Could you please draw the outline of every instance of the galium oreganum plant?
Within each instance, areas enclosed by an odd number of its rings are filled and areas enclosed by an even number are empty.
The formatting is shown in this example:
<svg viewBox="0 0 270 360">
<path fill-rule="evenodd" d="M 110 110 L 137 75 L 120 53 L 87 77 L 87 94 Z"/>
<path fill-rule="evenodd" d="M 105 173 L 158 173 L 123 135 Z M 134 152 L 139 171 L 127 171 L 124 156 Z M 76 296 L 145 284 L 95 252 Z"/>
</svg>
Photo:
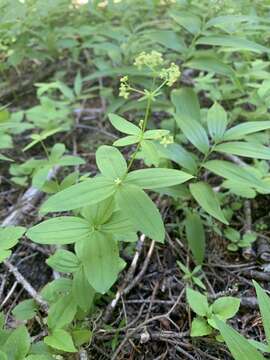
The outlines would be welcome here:
<svg viewBox="0 0 270 360">
<path fill-rule="evenodd" d="M 147 130 L 148 121 L 151 116 L 151 106 L 164 86 L 170 86 L 176 81 L 180 74 L 178 67 L 173 63 L 167 68 L 161 54 L 154 52 L 149 54 L 141 53 L 135 61 L 135 65 L 139 67 L 146 67 L 153 76 L 153 87 L 147 90 L 135 89 L 128 82 L 127 78 L 122 79 L 120 87 L 120 95 L 126 97 L 133 91 L 140 94 L 146 102 L 146 108 L 144 118 L 135 124 L 115 114 L 109 114 L 110 122 L 116 129 L 128 136 L 116 141 L 113 146 L 103 145 L 99 147 L 96 153 L 96 161 L 99 173 L 76 184 L 59 191 L 48 199 L 41 207 L 41 213 L 59 212 L 73 211 L 71 215 L 57 216 L 39 223 L 28 230 L 27 235 L 32 241 L 41 244 L 57 245 L 58 249 L 47 261 L 48 265 L 57 271 L 70 274 L 70 279 L 64 279 L 64 284 L 54 280 L 52 289 L 57 289 L 55 297 L 51 295 L 53 290 L 42 292 L 50 306 L 47 323 L 51 337 L 58 328 L 66 328 L 79 313 L 87 313 L 90 309 L 94 296 L 96 292 L 103 294 L 107 292 L 117 279 L 119 272 L 126 266 L 119 253 L 119 241 L 136 241 L 138 231 L 144 234 L 148 237 L 160 243 L 164 243 L 165 235 L 165 230 L 161 214 L 145 190 L 154 191 L 161 188 L 168 187 L 183 183 L 193 178 L 192 174 L 171 168 L 146 168 L 133 170 L 136 155 L 146 141 L 153 139 L 159 141 L 164 144 L 164 139 L 168 139 L 169 131 L 160 129 L 154 130 Z M 135 148 L 127 161 L 116 146 L 126 146 L 134 144 Z M 74 245 L 66 250 L 60 247 L 64 245 Z"/>
</svg>

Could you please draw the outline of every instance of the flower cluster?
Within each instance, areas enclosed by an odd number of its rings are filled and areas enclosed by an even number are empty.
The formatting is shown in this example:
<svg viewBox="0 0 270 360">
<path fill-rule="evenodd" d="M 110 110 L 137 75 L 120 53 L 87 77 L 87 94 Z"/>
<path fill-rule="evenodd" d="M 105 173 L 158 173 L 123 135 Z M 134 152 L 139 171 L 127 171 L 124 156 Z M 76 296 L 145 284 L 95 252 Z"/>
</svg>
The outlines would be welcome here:
<svg viewBox="0 0 270 360">
<path fill-rule="evenodd" d="M 176 0 L 160 0 L 160 5 L 167 5 L 176 3 Z"/>
<path fill-rule="evenodd" d="M 153 69 L 163 64 L 164 62 L 164 58 L 163 60 L 162 54 L 156 51 L 151 51 L 151 53 L 141 52 L 136 58 L 134 62 L 134 65 L 140 69 L 144 66 L 146 66 Z"/>
<path fill-rule="evenodd" d="M 130 92 L 130 87 L 128 83 L 128 76 L 125 76 L 121 78 L 120 81 L 119 96 L 125 98 L 123 99 L 128 99 Z"/>
<path fill-rule="evenodd" d="M 171 63 L 169 68 L 165 68 L 161 70 L 160 74 L 160 78 L 166 80 L 166 84 L 169 86 L 171 86 L 177 81 L 180 76 L 181 73 L 180 72 L 179 65 L 178 67 L 175 63 Z"/>
<path fill-rule="evenodd" d="M 173 136 L 169 135 L 167 135 L 161 138 L 163 139 L 160 140 L 160 144 L 164 146 L 165 148 L 169 145 L 174 143 L 174 139 Z"/>
</svg>

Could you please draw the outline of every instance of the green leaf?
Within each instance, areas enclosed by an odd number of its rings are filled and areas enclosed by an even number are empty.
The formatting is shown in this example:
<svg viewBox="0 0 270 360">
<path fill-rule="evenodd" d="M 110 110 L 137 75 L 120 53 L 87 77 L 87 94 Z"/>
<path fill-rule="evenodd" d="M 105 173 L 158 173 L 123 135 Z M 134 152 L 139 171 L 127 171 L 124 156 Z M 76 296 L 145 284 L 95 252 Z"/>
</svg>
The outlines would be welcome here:
<svg viewBox="0 0 270 360">
<path fill-rule="evenodd" d="M 49 328 L 52 329 L 59 329 L 63 327 L 71 322 L 75 316 L 77 309 L 77 303 L 73 297 L 72 294 L 68 294 L 68 295 L 60 297 L 57 302 L 52 305 L 49 309 L 48 317 L 47 322 Z"/>
<path fill-rule="evenodd" d="M 227 179 L 251 187 L 257 187 L 255 188 L 265 187 L 264 183 L 257 177 L 253 173 L 249 172 L 246 168 L 240 167 L 238 165 L 231 163 L 227 161 L 219 160 L 212 160 L 203 164 L 203 167 L 213 172 L 214 173 Z"/>
<path fill-rule="evenodd" d="M 229 326 L 220 320 L 216 316 L 215 321 L 217 326 L 221 334 L 227 345 L 235 360 L 265 360 L 265 358 L 256 350 L 254 346 L 250 344 L 248 340 L 247 340 L 241 335 Z"/>
<path fill-rule="evenodd" d="M 215 193 L 211 187 L 207 183 L 201 182 L 197 182 L 199 183 L 190 184 L 190 190 L 192 195 L 201 207 L 208 213 L 212 216 L 220 221 L 228 226 L 228 222 L 225 217 L 220 207 L 220 205 L 217 197 Z"/>
<path fill-rule="evenodd" d="M 191 308 L 197 315 L 202 316 L 207 316 L 209 309 L 208 300 L 207 302 L 207 297 L 201 294 L 201 293 L 190 288 L 187 288 L 186 291 L 187 299 L 188 303 Z"/>
<path fill-rule="evenodd" d="M 18 241 L 22 236 L 25 232 L 26 229 L 24 227 L 18 226 L 10 226 L 6 227 L 0 227 L 0 250 L 6 250 L 11 248 L 16 245 Z"/>
<path fill-rule="evenodd" d="M 175 9 L 168 14 L 174 19 L 175 22 L 183 27 L 193 35 L 199 32 L 201 27 L 201 21 L 199 16 L 195 15 L 191 12 L 185 11 L 175 11 Z"/>
<path fill-rule="evenodd" d="M 95 226 L 104 224 L 109 221 L 113 213 L 115 206 L 114 197 L 110 197 L 92 206 L 88 206 L 82 209 L 81 213 L 84 218 L 93 226 L 95 227 Z"/>
<path fill-rule="evenodd" d="M 192 337 L 205 336 L 210 335 L 213 331 L 213 329 L 209 325 L 206 320 L 206 319 L 199 317 L 197 317 L 193 319 L 191 327 L 191 332 L 190 336 Z"/>
<path fill-rule="evenodd" d="M 66 331 L 62 329 L 55 329 L 52 334 L 44 338 L 44 342 L 49 346 L 55 349 L 67 352 L 77 352 L 76 348 L 75 348 L 71 335 Z"/>
<path fill-rule="evenodd" d="M 112 215 L 108 222 L 107 222 L 100 227 L 101 231 L 104 232 L 110 233 L 114 235 L 122 235 L 130 233 L 134 231 L 135 231 L 134 226 L 131 222 L 127 217 L 125 213 L 121 211 L 117 211 L 112 214 Z"/>
<path fill-rule="evenodd" d="M 171 99 L 176 109 L 176 115 L 178 116 L 182 116 L 186 118 L 190 118 L 197 121 L 198 122 L 200 122 L 200 106 L 198 98 L 195 92 L 190 88 L 183 88 L 181 89 L 173 90 L 172 92 Z"/>
<path fill-rule="evenodd" d="M 72 283 L 72 290 L 73 296 L 78 305 L 83 311 L 88 312 L 91 307 L 93 303 L 95 294 L 95 291 L 91 286 L 87 280 L 83 267 L 81 267 L 74 275 Z"/>
<path fill-rule="evenodd" d="M 78 96 L 81 94 L 82 88 L 82 80 L 81 73 L 82 72 L 78 71 L 74 81 L 74 91 L 77 97 Z"/>
<path fill-rule="evenodd" d="M 119 116 L 115 114 L 108 114 L 109 119 L 114 128 L 123 133 L 130 135 L 138 135 L 141 133 L 141 129 L 132 123 Z"/>
<path fill-rule="evenodd" d="M 201 44 L 206 45 L 220 46 L 223 48 L 229 47 L 232 51 L 252 51 L 258 53 L 269 52 L 269 49 L 255 42 L 245 39 L 247 38 L 242 38 L 234 36 L 226 35 L 228 36 L 210 36 L 200 37 L 196 42 L 197 45 Z"/>
<path fill-rule="evenodd" d="M 206 131 L 205 130 L 201 124 L 197 121 L 191 118 L 184 116 L 176 114 L 175 118 L 178 125 L 187 139 L 201 152 L 205 155 L 209 150 L 209 142 Z"/>
<path fill-rule="evenodd" d="M 186 50 L 186 48 L 185 44 L 183 40 L 175 31 L 165 30 L 156 30 L 152 32 L 150 32 L 151 41 L 155 41 L 169 49 L 171 49 L 178 52 L 182 52 Z"/>
<path fill-rule="evenodd" d="M 107 292 L 117 279 L 118 274 L 120 270 L 120 261 L 117 243 L 112 237 L 96 231 L 92 234 L 91 239 L 81 242 L 76 244 L 76 252 L 83 264 L 86 277 L 91 286 L 98 292 L 103 294 Z"/>
<path fill-rule="evenodd" d="M 269 297 L 263 288 L 261 288 L 259 284 L 254 280 L 253 279 L 253 283 L 255 287 L 258 301 L 259 307 L 263 322 L 264 329 L 268 345 L 269 347 L 270 345 L 270 299 Z"/>
<path fill-rule="evenodd" d="M 42 213 L 67 211 L 83 207 L 88 205 L 92 205 L 97 203 L 111 196 L 115 191 L 115 187 L 113 183 L 108 179 L 102 176 L 98 176 L 90 180 L 86 180 L 80 183 L 67 188 L 52 196 L 42 205 L 40 212 Z"/>
<path fill-rule="evenodd" d="M 211 72 L 212 72 L 230 77 L 234 77 L 234 72 L 232 68 L 220 60 L 212 56 L 201 55 L 200 52 L 196 57 L 186 63 L 185 62 L 185 66 L 189 68 L 193 68 L 204 71 Z"/>
<path fill-rule="evenodd" d="M 37 307 L 35 301 L 31 299 L 29 299 L 21 302 L 13 309 L 12 313 L 15 317 L 17 320 L 21 320 L 21 321 L 25 320 L 29 320 L 33 318 L 35 316 L 37 309 Z"/>
<path fill-rule="evenodd" d="M 140 230 L 143 233 L 150 238 L 159 242 L 164 242 L 165 235 L 165 231 L 162 219 L 160 214 L 157 208 L 150 198 L 146 195 L 144 191 L 137 187 L 132 185 L 124 185 L 120 187 L 117 193 L 117 200 L 120 208 L 127 216 L 134 225 L 136 229 Z"/>
<path fill-rule="evenodd" d="M 142 169 L 133 171 L 129 173 L 125 181 L 125 183 L 136 185 L 142 188 L 147 189 L 152 189 L 172 186 L 174 185 L 181 184 L 194 177 L 189 174 L 179 170 L 164 168 L 152 168 L 150 169 Z"/>
<path fill-rule="evenodd" d="M 68 244 L 73 243 L 76 241 L 80 241 L 89 237 L 91 230 L 89 223 L 85 220 L 77 217 L 67 216 L 61 216 L 44 221 L 28 230 L 27 235 L 31 240 L 37 243 L 44 244 Z"/>
<path fill-rule="evenodd" d="M 120 147 L 127 146 L 137 143 L 141 140 L 140 139 L 138 136 L 130 135 L 119 139 L 114 142 L 113 145 L 114 146 Z"/>
<path fill-rule="evenodd" d="M 245 157 L 260 159 L 270 160 L 270 148 L 257 143 L 234 141 L 232 142 L 228 142 L 220 144 L 215 147 L 215 151 L 219 152 L 224 153 L 232 154 Z"/>
<path fill-rule="evenodd" d="M 9 360 L 6 354 L 0 350 L 0 360 Z"/>
<path fill-rule="evenodd" d="M 19 327 L 13 331 L 11 333 L 1 349 L 2 350 L 7 354 L 8 358 L 8 360 L 24 360 L 30 348 L 30 337 L 27 330 L 25 326 L 21 326 Z"/>
<path fill-rule="evenodd" d="M 222 139 L 226 129 L 227 125 L 227 115 L 225 111 L 222 106 L 217 103 L 213 103 L 215 104 L 208 110 L 207 115 L 207 121 L 208 129 L 212 139 L 216 142 L 218 142 Z"/>
<path fill-rule="evenodd" d="M 185 223 L 185 228 L 188 244 L 191 250 L 195 260 L 198 264 L 202 264 L 205 254 L 205 234 L 203 226 L 201 219 L 199 215 L 195 213 L 189 213 L 186 218 Z"/>
<path fill-rule="evenodd" d="M 242 139 L 247 135 L 258 132 L 264 130 L 270 129 L 270 121 L 252 121 L 240 124 L 239 124 L 227 130 L 224 135 L 224 140 L 237 140 Z"/>
<path fill-rule="evenodd" d="M 238 312 L 240 304 L 240 299 L 235 298 L 231 297 L 222 297 L 218 299 L 213 303 L 212 308 L 213 313 L 223 320 L 226 320 L 231 318 Z"/>
<path fill-rule="evenodd" d="M 127 165 L 125 160 L 123 156 L 120 152 L 119 150 L 114 147 L 105 145 L 101 145 L 98 149 L 96 153 L 96 159 L 97 165 L 102 174 L 106 177 L 111 179 L 115 179 L 123 177 L 126 174 L 127 170 Z"/>
<path fill-rule="evenodd" d="M 75 345 L 79 347 L 80 346 L 82 345 L 90 342 L 92 336 L 92 332 L 90 330 L 86 329 L 77 329 L 72 331 L 72 337 L 74 340 Z"/>
<path fill-rule="evenodd" d="M 58 249 L 55 253 L 55 254 L 49 257 L 46 261 L 47 264 L 52 268 L 57 271 L 67 273 L 71 273 L 75 272 L 79 269 L 80 265 L 80 263 L 78 259 L 75 254 L 67 250 L 62 249 Z"/>
</svg>

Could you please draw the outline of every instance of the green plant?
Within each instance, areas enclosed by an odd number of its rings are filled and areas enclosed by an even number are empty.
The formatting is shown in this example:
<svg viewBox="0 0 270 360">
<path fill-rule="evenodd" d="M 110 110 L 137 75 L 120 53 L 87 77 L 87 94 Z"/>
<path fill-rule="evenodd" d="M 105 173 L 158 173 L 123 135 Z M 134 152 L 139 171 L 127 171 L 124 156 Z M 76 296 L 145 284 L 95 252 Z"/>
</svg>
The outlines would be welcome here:
<svg viewBox="0 0 270 360">
<path fill-rule="evenodd" d="M 224 230 L 224 234 L 226 238 L 230 241 L 230 244 L 228 244 L 227 249 L 231 251 L 237 251 L 239 248 L 250 247 L 257 237 L 256 234 L 252 233 L 245 233 L 242 238 L 240 234 L 237 230 L 229 227 Z"/>
<path fill-rule="evenodd" d="M 217 327 L 215 320 L 215 318 L 226 320 L 232 318 L 237 312 L 239 308 L 240 304 L 240 299 L 235 298 L 231 297 L 221 297 L 214 301 L 210 306 L 207 299 L 207 296 L 201 294 L 201 293 L 190 288 L 187 288 L 186 292 L 187 296 L 187 301 L 192 310 L 198 315 L 193 319 L 191 329 L 191 336 L 194 337 L 200 336 L 204 336 L 212 334 Z"/>
<path fill-rule="evenodd" d="M 264 343 L 253 340 L 248 340 L 241 335 L 229 326 L 225 324 L 218 319 L 214 319 L 216 324 L 235 360 L 261 360 L 265 359 L 257 349 L 264 353 L 270 353 L 270 334 L 269 319 L 270 299 L 265 290 L 261 288 L 259 284 L 255 281 L 253 281 L 256 291 L 258 302 L 259 307 L 262 318 L 266 339 L 266 344 Z"/>
<path fill-rule="evenodd" d="M 205 286 L 200 278 L 201 266 L 198 265 L 191 271 L 183 264 L 179 261 L 177 261 L 177 264 L 181 270 L 184 274 L 183 279 L 184 280 L 189 284 L 193 284 L 196 285 L 204 290 L 206 290 Z"/>
</svg>

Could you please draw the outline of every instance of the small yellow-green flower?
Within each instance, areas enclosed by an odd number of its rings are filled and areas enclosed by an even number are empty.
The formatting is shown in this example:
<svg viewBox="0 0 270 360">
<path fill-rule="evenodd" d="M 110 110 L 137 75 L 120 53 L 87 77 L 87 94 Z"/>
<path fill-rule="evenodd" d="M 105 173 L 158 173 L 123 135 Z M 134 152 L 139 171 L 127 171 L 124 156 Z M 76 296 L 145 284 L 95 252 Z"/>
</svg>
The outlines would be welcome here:
<svg viewBox="0 0 270 360">
<path fill-rule="evenodd" d="M 160 78 L 166 80 L 166 84 L 169 86 L 171 86 L 177 81 L 180 76 L 181 73 L 180 72 L 179 66 L 174 63 L 171 63 L 169 68 L 166 69 L 162 69 L 160 73 Z"/>
<path fill-rule="evenodd" d="M 173 136 L 169 135 L 162 137 L 161 141 L 160 139 L 160 144 L 164 146 L 165 148 L 169 145 L 174 143 L 174 139 Z"/>
<path fill-rule="evenodd" d="M 150 67 L 151 68 L 155 68 L 163 64 L 164 62 L 164 58 L 163 60 L 162 54 L 156 51 L 151 51 L 151 53 L 142 52 L 137 56 L 135 60 L 134 65 L 140 69 L 144 66 Z"/>
<path fill-rule="evenodd" d="M 128 76 L 125 76 L 120 79 L 119 96 L 125 98 L 123 99 L 128 99 L 130 93 L 129 89 L 130 89 L 128 82 Z"/>
</svg>

